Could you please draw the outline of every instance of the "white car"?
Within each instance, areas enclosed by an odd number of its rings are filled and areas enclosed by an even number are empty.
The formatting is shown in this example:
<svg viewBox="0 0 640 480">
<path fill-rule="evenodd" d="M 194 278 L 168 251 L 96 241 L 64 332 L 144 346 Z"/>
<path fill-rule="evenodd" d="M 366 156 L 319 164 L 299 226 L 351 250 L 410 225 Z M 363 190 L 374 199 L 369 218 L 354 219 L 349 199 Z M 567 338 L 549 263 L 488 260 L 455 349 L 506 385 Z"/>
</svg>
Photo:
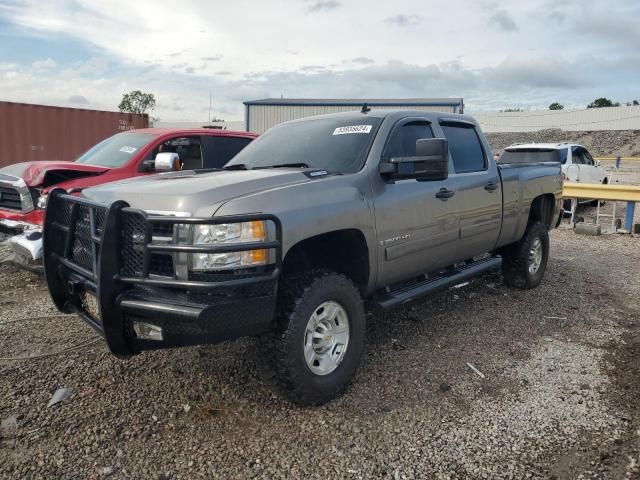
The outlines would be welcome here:
<svg viewBox="0 0 640 480">
<path fill-rule="evenodd" d="M 560 158 L 562 165 L 562 172 L 564 173 L 566 181 L 583 183 L 604 184 L 608 183 L 607 173 L 597 160 L 594 159 L 584 146 L 578 144 L 562 143 L 533 143 L 529 144 L 515 144 L 508 147 L 504 150 L 511 151 L 547 151 L 556 150 L 560 152 Z"/>
<path fill-rule="evenodd" d="M 607 184 L 609 180 L 605 169 L 601 166 L 599 161 L 595 160 L 584 146 L 578 144 L 566 143 L 531 143 L 529 144 L 515 144 L 506 148 L 505 151 L 516 152 L 558 152 L 562 167 L 564 181 L 573 182 L 595 184 Z M 565 210 L 570 210 L 570 200 L 567 199 L 564 206 Z M 596 201 L 589 200 L 579 203 L 591 203 L 595 204 Z"/>
</svg>

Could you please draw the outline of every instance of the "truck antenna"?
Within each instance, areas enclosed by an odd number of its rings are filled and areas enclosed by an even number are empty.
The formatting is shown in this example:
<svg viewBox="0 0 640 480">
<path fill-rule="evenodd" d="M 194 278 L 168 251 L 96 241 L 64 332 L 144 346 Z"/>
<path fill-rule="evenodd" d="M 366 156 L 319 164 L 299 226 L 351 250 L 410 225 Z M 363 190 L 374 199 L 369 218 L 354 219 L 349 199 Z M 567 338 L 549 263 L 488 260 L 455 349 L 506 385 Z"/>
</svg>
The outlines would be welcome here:
<svg viewBox="0 0 640 480">
<path fill-rule="evenodd" d="M 368 105 L 367 103 L 364 103 L 361 110 L 361 113 L 365 114 L 371 111 L 371 109 Z"/>
</svg>

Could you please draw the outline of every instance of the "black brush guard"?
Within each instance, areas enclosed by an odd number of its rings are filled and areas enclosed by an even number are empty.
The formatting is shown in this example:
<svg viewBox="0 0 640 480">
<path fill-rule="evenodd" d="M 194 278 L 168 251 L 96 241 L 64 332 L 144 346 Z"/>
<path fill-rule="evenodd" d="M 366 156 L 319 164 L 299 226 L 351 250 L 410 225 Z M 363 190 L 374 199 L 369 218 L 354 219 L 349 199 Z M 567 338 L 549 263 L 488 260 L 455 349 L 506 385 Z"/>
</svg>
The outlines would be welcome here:
<svg viewBox="0 0 640 480">
<path fill-rule="evenodd" d="M 57 190 L 50 192 L 44 225 L 44 259 L 45 275 L 51 297 L 59 310 L 78 313 L 86 322 L 103 335 L 111 351 L 118 356 L 128 356 L 144 350 L 210 343 L 261 333 L 269 329 L 274 316 L 277 284 L 282 262 L 282 231 L 279 219 L 273 215 L 261 214 L 205 218 L 150 215 L 141 210 L 132 208 L 125 202 L 117 201 L 107 206 Z M 150 273 L 153 256 L 159 254 L 223 253 L 259 249 L 275 252 L 275 262 L 267 267 L 234 273 L 189 274 L 189 279 L 179 279 L 175 276 L 160 276 Z M 153 229 L 182 224 L 218 224 L 261 220 L 274 223 L 276 240 L 271 241 L 217 245 L 197 245 L 182 243 L 152 243 Z M 139 339 L 133 329 L 137 321 L 162 328 L 162 340 Z"/>
</svg>

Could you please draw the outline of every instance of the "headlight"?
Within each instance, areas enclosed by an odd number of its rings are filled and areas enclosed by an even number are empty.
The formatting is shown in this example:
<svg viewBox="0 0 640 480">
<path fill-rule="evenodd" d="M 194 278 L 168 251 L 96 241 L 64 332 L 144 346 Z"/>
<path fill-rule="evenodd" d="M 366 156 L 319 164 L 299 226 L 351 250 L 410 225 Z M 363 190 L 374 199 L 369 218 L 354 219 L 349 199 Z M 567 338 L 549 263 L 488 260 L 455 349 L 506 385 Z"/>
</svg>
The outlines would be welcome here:
<svg viewBox="0 0 640 480">
<path fill-rule="evenodd" d="M 38 209 L 46 209 L 46 208 L 48 197 L 47 193 L 39 196 L 37 201 L 37 205 L 36 205 Z"/>
<path fill-rule="evenodd" d="M 264 221 L 254 221 L 236 223 L 212 225 L 195 225 L 193 231 L 193 245 L 226 245 L 237 243 L 262 242 L 266 240 L 266 226 Z M 266 249 L 256 249 L 247 251 L 209 254 L 205 253 L 196 253 L 191 255 L 191 269 L 195 271 L 220 270 L 266 265 L 268 261 L 268 253 Z"/>
</svg>

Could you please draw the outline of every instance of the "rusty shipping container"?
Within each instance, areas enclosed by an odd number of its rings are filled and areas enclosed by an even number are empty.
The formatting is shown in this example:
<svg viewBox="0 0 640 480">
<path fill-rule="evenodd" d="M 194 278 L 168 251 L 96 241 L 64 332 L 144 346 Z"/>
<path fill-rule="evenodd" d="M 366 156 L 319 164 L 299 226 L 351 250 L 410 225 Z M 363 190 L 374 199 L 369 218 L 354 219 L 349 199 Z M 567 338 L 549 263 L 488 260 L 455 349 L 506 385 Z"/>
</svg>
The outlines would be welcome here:
<svg viewBox="0 0 640 480">
<path fill-rule="evenodd" d="M 0 102 L 0 167 L 23 161 L 56 160 L 73 160 L 100 141 L 116 133 L 137 128 L 148 128 L 148 115 L 131 114 L 114 112 L 8 102 Z"/>
</svg>

